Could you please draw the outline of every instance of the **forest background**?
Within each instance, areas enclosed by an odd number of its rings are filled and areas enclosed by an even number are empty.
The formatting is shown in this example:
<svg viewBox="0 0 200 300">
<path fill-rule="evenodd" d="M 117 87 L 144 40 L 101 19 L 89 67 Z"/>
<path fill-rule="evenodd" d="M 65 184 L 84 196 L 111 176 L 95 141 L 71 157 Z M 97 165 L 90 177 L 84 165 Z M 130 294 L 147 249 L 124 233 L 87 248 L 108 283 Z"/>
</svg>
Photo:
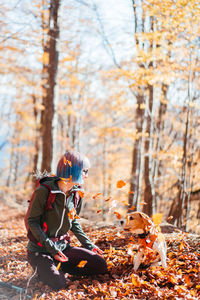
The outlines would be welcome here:
<svg viewBox="0 0 200 300">
<path fill-rule="evenodd" d="M 160 213 L 164 220 L 190 231 L 200 233 L 200 186 L 199 182 L 200 160 L 199 120 L 200 110 L 200 83 L 199 79 L 200 65 L 200 8 L 199 1 L 191 0 L 131 0 L 106 1 L 90 0 L 33 0 L 12 0 L 8 1 L 0 0 L 0 108 L 0 172 L 1 176 L 0 193 L 2 203 L 24 207 L 30 197 L 33 186 L 33 175 L 37 170 L 55 173 L 56 163 L 66 149 L 75 149 L 86 154 L 92 163 L 87 182 L 83 212 L 84 217 L 105 222 L 113 222 L 126 214 L 126 210 L 141 210 L 151 216 Z"/>
</svg>

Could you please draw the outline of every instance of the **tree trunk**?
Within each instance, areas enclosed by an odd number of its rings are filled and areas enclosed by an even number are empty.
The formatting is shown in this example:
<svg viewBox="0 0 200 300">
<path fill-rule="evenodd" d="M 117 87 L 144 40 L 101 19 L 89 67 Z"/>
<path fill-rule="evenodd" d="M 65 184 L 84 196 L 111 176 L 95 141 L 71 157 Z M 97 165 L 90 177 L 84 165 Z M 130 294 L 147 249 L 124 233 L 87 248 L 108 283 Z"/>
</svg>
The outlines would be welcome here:
<svg viewBox="0 0 200 300">
<path fill-rule="evenodd" d="M 140 106 L 145 102 L 143 94 L 139 94 L 137 98 L 136 122 L 136 127 L 137 137 L 135 141 L 134 140 L 132 159 L 131 177 L 129 198 L 128 200 L 130 209 L 133 205 L 135 208 L 135 210 L 139 210 L 140 199 L 141 181 L 142 167 L 142 162 L 143 158 L 142 153 L 143 153 L 142 149 L 143 145 L 143 127 L 144 113 L 144 109 Z"/>
<path fill-rule="evenodd" d="M 54 100 L 56 80 L 58 65 L 58 60 L 57 41 L 59 37 L 59 27 L 58 23 L 59 19 L 59 15 L 58 15 L 60 4 L 60 0 L 51 0 L 49 11 L 49 24 L 48 37 L 46 42 L 44 46 L 43 74 L 43 101 L 44 109 L 42 113 L 42 160 L 41 171 L 51 171 L 52 156 L 53 148 L 53 136 L 52 132 L 53 130 L 52 126 L 54 114 Z"/>
<path fill-rule="evenodd" d="M 151 151 L 152 146 L 151 148 L 152 129 L 151 131 L 152 123 L 152 118 L 153 98 L 153 86 L 149 85 L 148 87 L 149 91 L 149 96 L 147 110 L 147 118 L 146 133 L 149 135 L 146 137 L 145 144 L 145 148 L 144 177 L 145 184 L 144 195 L 144 200 L 145 204 L 143 207 L 143 211 L 150 216 L 152 216 L 153 208 L 153 193 L 152 188 L 153 180 L 152 171 L 153 165 L 152 167 Z"/>
</svg>

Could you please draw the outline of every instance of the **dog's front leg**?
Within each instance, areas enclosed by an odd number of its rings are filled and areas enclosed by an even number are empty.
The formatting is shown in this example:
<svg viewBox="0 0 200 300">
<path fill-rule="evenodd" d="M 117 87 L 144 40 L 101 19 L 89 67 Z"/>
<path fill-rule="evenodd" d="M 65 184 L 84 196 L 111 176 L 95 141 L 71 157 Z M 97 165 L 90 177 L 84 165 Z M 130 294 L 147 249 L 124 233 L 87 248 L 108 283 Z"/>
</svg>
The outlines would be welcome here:
<svg viewBox="0 0 200 300">
<path fill-rule="evenodd" d="M 134 260 L 134 269 L 133 267 L 134 271 L 137 271 L 141 263 L 141 261 L 143 257 L 144 254 L 142 250 L 138 250 L 138 253 L 135 255 Z"/>
<path fill-rule="evenodd" d="M 162 242 L 156 242 L 154 243 L 154 247 L 153 247 L 158 253 L 160 257 L 163 268 L 167 268 L 166 257 L 166 242 L 164 241 Z"/>
</svg>

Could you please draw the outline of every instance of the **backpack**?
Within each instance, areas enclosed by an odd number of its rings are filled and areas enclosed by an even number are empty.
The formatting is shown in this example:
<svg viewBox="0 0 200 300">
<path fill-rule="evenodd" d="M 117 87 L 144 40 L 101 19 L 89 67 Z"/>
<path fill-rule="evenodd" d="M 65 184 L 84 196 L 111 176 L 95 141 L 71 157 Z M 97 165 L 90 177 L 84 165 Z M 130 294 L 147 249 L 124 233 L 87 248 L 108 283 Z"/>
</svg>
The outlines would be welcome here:
<svg viewBox="0 0 200 300">
<path fill-rule="evenodd" d="M 31 199 L 27 202 L 29 202 L 28 208 L 24 219 L 25 225 L 27 232 L 27 236 L 29 239 L 31 241 L 37 244 L 42 247 L 42 246 L 36 239 L 32 233 L 29 227 L 28 222 L 28 218 L 29 214 L 32 204 L 37 188 L 42 185 L 43 186 L 45 186 L 49 191 L 48 197 L 45 208 L 46 210 L 50 210 L 53 209 L 52 204 L 54 203 L 56 196 L 56 194 L 51 193 L 51 190 L 49 186 L 44 183 L 47 180 L 52 179 L 57 177 L 53 176 L 47 177 L 47 176 L 40 179 L 36 180 L 34 190 L 32 194 Z M 44 222 L 42 225 L 43 230 L 46 234 L 47 230 L 47 224 Z"/>
</svg>

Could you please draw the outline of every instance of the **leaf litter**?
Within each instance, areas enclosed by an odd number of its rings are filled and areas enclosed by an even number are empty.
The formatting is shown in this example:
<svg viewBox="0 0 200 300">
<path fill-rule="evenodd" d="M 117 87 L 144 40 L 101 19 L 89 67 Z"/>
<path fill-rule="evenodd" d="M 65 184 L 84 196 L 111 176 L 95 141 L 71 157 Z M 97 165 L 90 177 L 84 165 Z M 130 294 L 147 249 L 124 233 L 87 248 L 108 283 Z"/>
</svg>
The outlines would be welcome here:
<svg viewBox="0 0 200 300">
<path fill-rule="evenodd" d="M 175 232 L 165 235 L 168 247 L 167 252 L 167 269 L 163 269 L 160 265 L 151 264 L 155 258 L 154 253 L 148 255 L 148 259 L 142 262 L 140 269 L 136 273 L 132 269 L 133 257 L 137 250 L 137 237 L 128 233 L 124 233 L 121 229 L 114 226 L 95 227 L 85 226 L 84 229 L 87 234 L 97 246 L 104 250 L 104 256 L 107 262 L 110 274 L 86 277 L 77 277 L 69 275 L 65 277 L 69 288 L 56 292 L 47 286 L 43 285 L 33 273 L 32 269 L 26 261 L 26 248 L 27 240 L 23 220 L 23 215 L 20 211 L 3 206 L 1 210 L 2 216 L 0 223 L 0 280 L 24 289 L 29 296 L 33 299 L 47 300 L 52 299 L 140 299 L 200 299 L 200 236 L 196 235 L 179 232 Z M 0 287 L 0 294 L 2 299 L 26 299 L 24 295 L 19 294 L 16 290 Z M 73 235 L 72 237 L 72 245 L 79 245 Z M 83 267 L 86 262 L 82 261 L 79 267 Z"/>
</svg>

